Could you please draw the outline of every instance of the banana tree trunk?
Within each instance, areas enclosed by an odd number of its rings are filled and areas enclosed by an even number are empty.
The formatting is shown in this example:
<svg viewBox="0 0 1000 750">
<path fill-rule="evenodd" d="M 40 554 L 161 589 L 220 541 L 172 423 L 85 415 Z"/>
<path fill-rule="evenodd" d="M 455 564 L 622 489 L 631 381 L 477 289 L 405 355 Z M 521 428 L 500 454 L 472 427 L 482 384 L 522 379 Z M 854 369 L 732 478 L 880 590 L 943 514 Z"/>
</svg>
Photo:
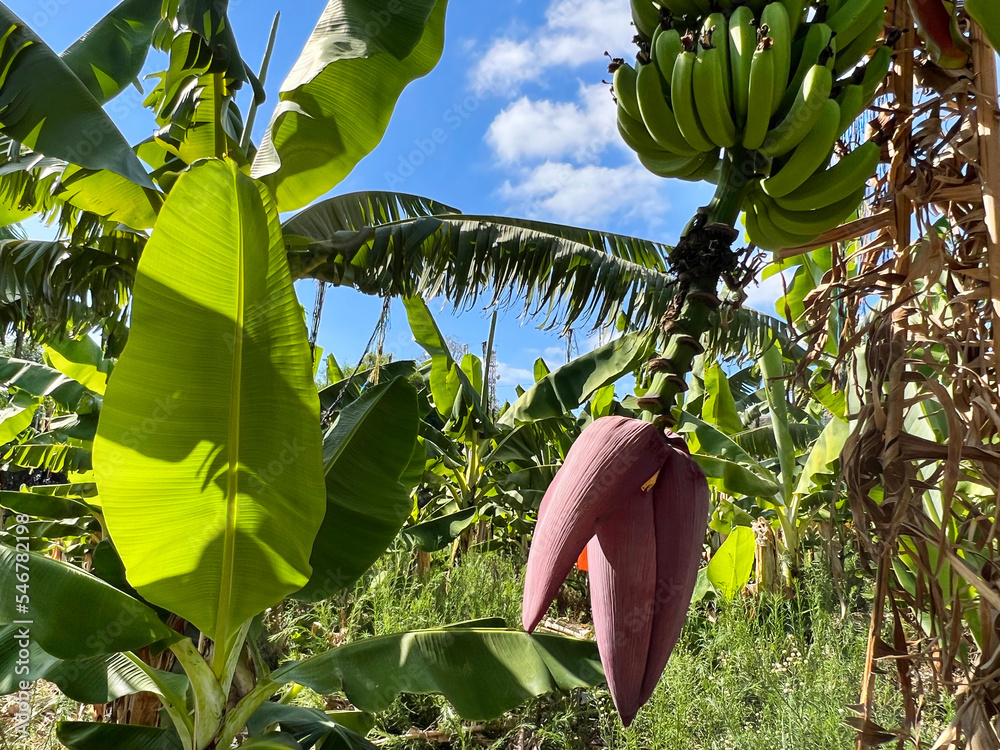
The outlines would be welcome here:
<svg viewBox="0 0 1000 750">
<path fill-rule="evenodd" d="M 756 570 L 757 593 L 777 594 L 782 591 L 782 583 L 781 568 L 776 537 L 768 521 L 764 518 L 760 518 L 751 524 L 756 538 L 755 562 Z"/>
<path fill-rule="evenodd" d="M 673 426 L 677 422 L 671 413 L 678 395 L 687 389 L 686 378 L 691 371 L 695 357 L 705 350 L 699 340 L 711 327 L 714 313 L 721 304 L 717 295 L 719 280 L 736 269 L 736 255 L 731 248 L 740 233 L 734 228 L 746 197 L 749 181 L 756 171 L 753 155 L 738 148 L 726 151 L 715 196 L 708 206 L 700 210 L 686 229 L 670 257 L 671 268 L 680 281 L 681 291 L 660 323 L 668 339 L 663 356 L 650 362 L 648 366 L 653 376 L 648 393 L 638 402 L 647 420 L 664 428 Z"/>
</svg>

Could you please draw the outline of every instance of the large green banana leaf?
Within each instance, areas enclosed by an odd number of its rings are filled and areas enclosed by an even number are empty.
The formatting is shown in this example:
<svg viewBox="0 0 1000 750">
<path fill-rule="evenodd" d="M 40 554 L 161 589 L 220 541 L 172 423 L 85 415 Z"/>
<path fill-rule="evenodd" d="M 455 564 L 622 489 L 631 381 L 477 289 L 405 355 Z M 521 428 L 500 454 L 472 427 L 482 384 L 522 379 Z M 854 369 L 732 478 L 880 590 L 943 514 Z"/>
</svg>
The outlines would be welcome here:
<svg viewBox="0 0 1000 750">
<path fill-rule="evenodd" d="M 38 401 L 30 398 L 26 399 L 22 395 L 16 396 L 7 404 L 0 409 L 0 447 L 13 440 L 31 425 L 38 406 Z"/>
<path fill-rule="evenodd" d="M 303 746 L 296 741 L 293 736 L 283 732 L 271 732 L 259 737 L 250 738 L 239 747 L 250 748 L 253 750 L 303 750 Z"/>
<path fill-rule="evenodd" d="M 994 50 L 1000 51 L 1000 16 L 997 12 L 995 0 L 965 0 L 965 11 L 982 27 Z"/>
<path fill-rule="evenodd" d="M 776 443 L 780 469 L 780 480 L 784 502 L 790 503 L 797 466 L 795 459 L 795 449 L 788 427 L 788 410 L 786 398 L 784 358 L 779 345 L 776 341 L 774 345 L 765 351 L 760 361 L 761 373 Z"/>
<path fill-rule="evenodd" d="M 112 361 L 105 360 L 100 346 L 89 335 L 78 339 L 53 340 L 44 347 L 44 358 L 47 365 L 80 383 L 93 392 L 103 396 L 106 390 L 107 380 L 113 367 Z"/>
<path fill-rule="evenodd" d="M 412 81 L 429 73 L 440 59 L 444 41 L 444 25 L 447 0 L 330 0 L 294 67 L 281 86 L 279 100 L 255 160 L 252 173 L 269 183 L 283 212 L 303 207 L 335 186 L 382 140 L 395 104 L 403 89 Z"/>
<path fill-rule="evenodd" d="M 177 733 L 172 730 L 121 724 L 70 722 L 64 721 L 57 726 L 56 735 L 60 742 L 71 750 L 143 750 L 183 750 L 183 745 Z"/>
<path fill-rule="evenodd" d="M 415 340 L 431 357 L 429 384 L 435 407 L 442 418 L 457 425 L 463 422 L 467 414 L 471 413 L 479 428 L 488 432 L 492 431 L 491 421 L 482 406 L 482 398 L 469 376 L 454 359 L 446 341 L 424 300 L 419 297 L 408 297 L 403 300 L 411 330 Z"/>
<path fill-rule="evenodd" d="M 0 546 L 0 626 L 23 624 L 24 620 L 30 620 L 30 639 L 48 654 L 61 659 L 78 659 L 136 649 L 163 640 L 173 638 L 176 634 L 164 625 L 150 608 L 99 579 L 74 566 L 34 553 L 17 552 L 10 547 Z"/>
<path fill-rule="evenodd" d="M 777 481 L 772 473 L 763 467 L 744 449 L 736 442 L 734 438 L 726 434 L 716 426 L 694 416 L 683 410 L 676 432 L 688 435 L 688 446 L 692 451 L 722 458 L 749 466 L 762 477 Z"/>
<path fill-rule="evenodd" d="M 352 704 L 363 711 L 376 712 L 386 709 L 398 693 L 443 694 L 466 719 L 491 719 L 535 697 L 554 691 L 599 685 L 605 681 L 595 643 L 553 635 L 531 635 L 520 631 L 468 628 L 445 628 L 418 631 L 366 639 L 327 652 L 307 661 L 285 665 L 270 675 L 278 683 L 293 681 L 323 694 L 344 691 Z"/>
<path fill-rule="evenodd" d="M 61 54 L 62 60 L 84 84 L 96 100 L 102 104 L 111 100 L 137 79 L 145 62 L 152 39 L 153 31 L 160 17 L 160 4 L 149 0 L 123 0 L 78 40 Z"/>
<path fill-rule="evenodd" d="M 416 389 L 406 379 L 400 378 L 368 390 L 362 397 L 345 408 L 324 438 L 324 466 L 326 473 L 326 514 L 313 546 L 310 562 L 313 572 L 308 584 L 294 595 L 299 599 L 316 600 L 328 597 L 357 580 L 391 544 L 411 511 L 409 495 L 413 485 L 404 485 L 400 479 L 410 463 L 417 441 L 419 419 Z"/>
<path fill-rule="evenodd" d="M 728 379 L 719 364 L 715 363 L 705 370 L 704 384 L 705 394 L 702 409 L 702 419 L 706 422 L 719 428 L 723 432 L 730 435 L 742 432 L 745 428 L 739 416 L 734 397 L 731 390 Z"/>
<path fill-rule="evenodd" d="M 765 459 L 777 457 L 777 447 L 773 429 L 770 425 L 765 425 L 734 434 L 731 439 L 749 453 Z M 788 427 L 796 452 L 800 454 L 812 446 L 823 431 L 823 424 L 816 422 L 791 422 Z"/>
<path fill-rule="evenodd" d="M 702 470 L 711 485 L 716 487 L 721 491 L 729 495 L 738 496 L 744 495 L 750 497 L 771 499 L 780 489 L 779 485 L 763 477 L 741 464 L 719 457 L 696 453 L 691 456 Z"/>
<path fill-rule="evenodd" d="M 774 474 L 760 464 L 729 436 L 725 434 L 716 427 L 686 412 L 682 412 L 682 419 L 677 431 L 688 436 L 689 446 L 693 452 L 692 456 L 702 469 L 711 484 L 726 494 L 737 496 L 743 495 L 769 499 L 779 491 L 778 481 Z"/>
<path fill-rule="evenodd" d="M 587 401 L 595 392 L 637 368 L 653 352 L 654 337 L 646 332 L 635 332 L 627 334 L 584 355 L 546 375 L 526 392 L 505 412 L 500 421 L 508 425 L 559 417 L 571 412 Z"/>
<path fill-rule="evenodd" d="M 226 641 L 245 621 L 305 585 L 310 576 L 309 556 L 325 510 L 318 402 L 304 320 L 287 271 L 276 209 L 266 190 L 245 176 L 233 162 L 205 161 L 180 177 L 166 202 L 138 267 L 130 338 L 109 384 L 94 449 L 96 475 L 108 529 L 124 562 L 130 583 L 149 601 L 179 614 L 217 641 Z"/>
<path fill-rule="evenodd" d="M 22 491 L 0 491 L 0 506 L 18 514 L 25 514 L 34 518 L 61 519 L 77 518 L 90 514 L 91 510 L 81 498 L 70 496 L 61 496 L 41 493 L 30 490 Z"/>
<path fill-rule="evenodd" d="M 137 185 L 122 177 L 107 170 L 96 171 L 80 169 L 70 165 L 62 175 L 56 197 L 75 207 L 137 230 L 152 229 L 163 200 L 162 194 L 154 190 Z"/>
<path fill-rule="evenodd" d="M 377 375 L 377 382 L 388 382 L 399 377 L 410 378 L 416 376 L 418 370 L 415 362 L 411 360 L 399 360 L 378 365 L 377 372 L 372 368 L 356 371 L 350 376 L 340 377 L 330 385 L 323 388 L 319 393 L 321 407 L 324 412 L 331 409 L 342 409 L 360 397 L 365 386 Z"/>
<path fill-rule="evenodd" d="M 60 406 L 70 411 L 78 411 L 85 399 L 95 395 L 80 383 L 57 370 L 49 366 L 19 359 L 0 357 L 0 383 L 6 386 L 13 386 L 35 397 L 50 397 Z"/>
<path fill-rule="evenodd" d="M 276 723 L 280 725 L 281 731 L 288 733 L 306 750 L 319 744 L 325 750 L 374 750 L 375 746 L 363 738 L 373 725 L 370 715 L 362 712 L 325 712 L 321 710 L 273 702 L 264 702 L 248 720 L 248 729 L 251 736 L 260 735 L 265 728 Z M 353 716 L 358 724 L 353 729 L 341 724 L 343 715 Z M 368 717 L 368 722 L 357 721 L 363 717 Z"/>
<path fill-rule="evenodd" d="M 67 64 L 57 55 L 20 19 L 5 6 L 0 3 L 0 30 L 5 36 L 0 49 L 5 65 L 0 81 L 0 131 L 38 153 L 94 170 L 106 169 L 145 187 L 154 187 L 141 163 L 121 133 L 86 86 Z"/>
<path fill-rule="evenodd" d="M 800 495 L 809 494 L 817 484 L 817 478 L 824 475 L 829 476 L 833 474 L 830 467 L 839 460 L 843 449 L 850 434 L 850 425 L 845 421 L 834 416 L 826 426 L 810 452 L 805 464 L 799 474 L 795 492 Z"/>
<path fill-rule="evenodd" d="M 707 577 L 714 587 L 728 600 L 732 600 L 748 583 L 753 567 L 756 545 L 754 532 L 749 527 L 735 527 L 711 560 L 707 568 Z"/>
<path fill-rule="evenodd" d="M 125 654 L 117 653 L 76 660 L 60 660 L 46 653 L 34 639 L 28 639 L 29 658 L 26 666 L 23 659 L 19 664 L 21 646 L 17 639 L 18 625 L 0 627 L 0 695 L 17 692 L 21 681 L 33 682 L 39 679 L 44 679 L 57 685 L 62 693 L 73 700 L 84 703 L 96 704 L 109 702 L 123 696 L 143 692 L 162 694 L 160 683 L 170 686 L 173 695 L 185 695 L 188 680 L 184 675 L 152 670 L 157 676 L 156 681 Z M 28 672 L 17 671 L 26 667 Z"/>
<path fill-rule="evenodd" d="M 429 521 L 406 528 L 402 533 L 402 540 L 412 548 L 427 552 L 433 552 L 444 548 L 461 535 L 464 530 L 471 526 L 477 516 L 477 509 L 472 507 L 442 516 Z"/>
</svg>

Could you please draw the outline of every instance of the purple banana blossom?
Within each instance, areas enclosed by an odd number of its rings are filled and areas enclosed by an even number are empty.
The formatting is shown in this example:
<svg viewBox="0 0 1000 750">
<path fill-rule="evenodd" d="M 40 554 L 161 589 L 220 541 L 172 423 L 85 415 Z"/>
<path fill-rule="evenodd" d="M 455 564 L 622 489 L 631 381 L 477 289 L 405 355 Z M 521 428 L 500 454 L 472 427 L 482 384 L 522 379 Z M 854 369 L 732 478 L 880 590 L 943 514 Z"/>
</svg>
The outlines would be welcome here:
<svg viewBox="0 0 1000 750">
<path fill-rule="evenodd" d="M 613 701 L 626 727 L 653 692 L 683 626 L 697 576 L 708 515 L 709 488 L 702 472 L 691 458 L 682 437 L 639 420 L 607 416 L 592 423 L 576 441 L 544 497 L 528 559 L 522 615 L 525 628 L 532 632 L 544 615 L 582 550 L 587 547 L 592 606 L 597 641 Z"/>
</svg>

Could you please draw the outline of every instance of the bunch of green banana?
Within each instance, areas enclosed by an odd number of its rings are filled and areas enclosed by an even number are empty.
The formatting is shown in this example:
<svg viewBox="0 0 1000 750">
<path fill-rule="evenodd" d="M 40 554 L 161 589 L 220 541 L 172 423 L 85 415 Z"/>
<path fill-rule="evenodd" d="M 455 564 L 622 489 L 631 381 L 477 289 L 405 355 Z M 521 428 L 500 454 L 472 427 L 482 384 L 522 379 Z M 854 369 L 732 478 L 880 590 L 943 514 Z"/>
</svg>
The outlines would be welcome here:
<svg viewBox="0 0 1000 750">
<path fill-rule="evenodd" d="M 840 137 L 873 101 L 892 61 L 893 34 L 879 44 L 885 28 L 885 0 L 630 0 L 641 51 L 634 67 L 621 60 L 613 60 L 614 90 L 618 104 L 618 126 L 623 138 L 649 170 L 658 175 L 693 180 L 714 178 L 724 148 L 753 151 L 761 173 L 753 179 L 746 203 L 749 239 L 764 248 L 806 244 L 856 211 L 881 154 L 878 146 L 868 143 L 831 165 Z"/>
</svg>

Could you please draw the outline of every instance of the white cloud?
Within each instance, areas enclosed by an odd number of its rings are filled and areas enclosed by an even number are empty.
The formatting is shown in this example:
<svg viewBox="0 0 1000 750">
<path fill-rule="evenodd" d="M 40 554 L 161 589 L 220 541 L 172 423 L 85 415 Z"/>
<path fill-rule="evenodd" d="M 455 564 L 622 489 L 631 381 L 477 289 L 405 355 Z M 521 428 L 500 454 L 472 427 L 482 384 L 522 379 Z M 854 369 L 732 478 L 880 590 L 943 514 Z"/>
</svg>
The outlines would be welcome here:
<svg viewBox="0 0 1000 750">
<path fill-rule="evenodd" d="M 495 40 L 471 72 L 473 85 L 477 90 L 512 95 L 527 81 L 538 81 L 551 67 L 567 67 L 573 69 L 590 64 L 600 59 L 605 51 L 622 49 L 629 41 L 633 33 L 628 3 L 610 3 L 605 0 L 554 0 L 547 9 L 545 26 L 523 39 L 516 39 L 506 36 Z"/>
<path fill-rule="evenodd" d="M 750 284 L 745 290 L 747 295 L 746 306 L 772 316 L 776 316 L 776 301 L 784 295 L 783 280 L 783 274 L 776 274 L 754 285 Z"/>
<path fill-rule="evenodd" d="M 499 195 L 510 204 L 517 215 L 538 219 L 584 226 L 592 226 L 613 217 L 617 219 L 641 219 L 652 227 L 660 223 L 669 206 L 661 188 L 665 181 L 648 172 L 637 162 L 618 167 L 607 167 L 593 164 L 579 165 L 563 162 L 547 161 L 534 167 L 520 171 L 516 177 L 507 179 L 500 187 Z"/>
<path fill-rule="evenodd" d="M 526 369 L 514 367 L 502 362 L 498 362 L 496 368 L 498 380 L 498 384 L 502 386 L 508 386 L 521 385 L 526 387 L 534 384 L 534 376 L 532 372 Z"/>
<path fill-rule="evenodd" d="M 502 162 L 512 163 L 536 159 L 556 159 L 568 156 L 579 162 L 590 162 L 599 156 L 609 144 L 618 142 L 615 105 L 606 86 L 599 84 L 592 86 L 581 86 L 578 102 L 555 102 L 548 100 L 533 100 L 525 96 L 515 101 L 499 113 L 490 126 L 485 138 Z"/>
<path fill-rule="evenodd" d="M 547 10 L 545 27 L 537 31 L 506 35 L 494 42 L 475 69 L 473 83 L 493 82 L 488 87 L 513 99 L 492 121 L 485 138 L 505 176 L 496 194 L 507 203 L 510 214 L 561 223 L 592 227 L 625 221 L 646 225 L 648 233 L 661 230 L 669 208 L 667 182 L 646 171 L 617 135 L 616 107 L 606 84 L 580 85 L 575 99 L 566 101 L 516 94 L 521 83 L 539 78 L 554 67 L 553 76 L 565 77 L 565 70 L 596 63 L 606 50 L 619 51 L 628 43 L 633 32 L 628 5 L 600 0 L 553 0 Z"/>
</svg>

